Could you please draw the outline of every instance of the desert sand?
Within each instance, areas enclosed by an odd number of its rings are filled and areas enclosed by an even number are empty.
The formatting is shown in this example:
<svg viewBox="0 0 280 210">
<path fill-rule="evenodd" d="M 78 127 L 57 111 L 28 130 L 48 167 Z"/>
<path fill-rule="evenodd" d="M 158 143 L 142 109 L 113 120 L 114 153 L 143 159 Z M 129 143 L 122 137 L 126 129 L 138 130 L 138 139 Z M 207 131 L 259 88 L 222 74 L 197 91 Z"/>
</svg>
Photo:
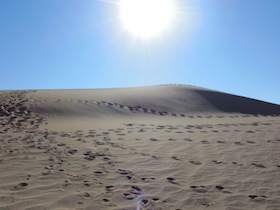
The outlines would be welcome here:
<svg viewBox="0 0 280 210">
<path fill-rule="evenodd" d="M 194 210 L 198 209 L 225 210 L 280 210 L 280 106 L 261 101 L 198 87 L 183 85 L 161 85 L 159 86 L 110 89 L 75 90 L 48 90 L 0 91 L 0 209 L 40 210 L 47 209 L 68 209 L 161 210 Z"/>
</svg>

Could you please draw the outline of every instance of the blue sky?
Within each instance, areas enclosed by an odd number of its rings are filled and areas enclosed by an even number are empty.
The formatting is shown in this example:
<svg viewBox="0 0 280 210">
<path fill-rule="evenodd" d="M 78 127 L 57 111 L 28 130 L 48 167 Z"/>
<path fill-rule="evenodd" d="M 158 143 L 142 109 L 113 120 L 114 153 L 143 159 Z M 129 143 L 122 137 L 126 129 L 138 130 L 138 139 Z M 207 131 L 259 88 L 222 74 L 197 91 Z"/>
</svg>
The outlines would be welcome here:
<svg viewBox="0 0 280 210">
<path fill-rule="evenodd" d="M 180 14 L 171 30 L 157 38 L 146 41 L 137 40 L 124 31 L 119 17 L 117 0 L 12 0 L 0 0 L 0 68 L 1 78 L 0 89 L 40 89 L 73 88 L 100 88 L 138 86 L 172 83 L 187 84 L 205 87 L 231 93 L 259 99 L 280 104 L 280 11 L 280 0 L 177 0 L 180 7 Z"/>
</svg>

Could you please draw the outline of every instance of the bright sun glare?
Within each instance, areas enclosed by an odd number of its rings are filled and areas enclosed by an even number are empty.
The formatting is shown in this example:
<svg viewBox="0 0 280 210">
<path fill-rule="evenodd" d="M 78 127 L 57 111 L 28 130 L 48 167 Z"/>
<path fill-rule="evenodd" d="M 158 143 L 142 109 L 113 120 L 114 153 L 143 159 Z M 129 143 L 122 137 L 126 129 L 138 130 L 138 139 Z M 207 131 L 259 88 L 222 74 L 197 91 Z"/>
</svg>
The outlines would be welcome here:
<svg viewBox="0 0 280 210">
<path fill-rule="evenodd" d="M 175 0 L 119 0 L 120 10 L 120 16 L 124 26 L 125 30 L 129 31 L 133 36 L 139 38 L 143 39 L 147 39 L 152 38 L 158 36 L 167 30 L 172 23 L 175 17 L 176 7 Z"/>
</svg>

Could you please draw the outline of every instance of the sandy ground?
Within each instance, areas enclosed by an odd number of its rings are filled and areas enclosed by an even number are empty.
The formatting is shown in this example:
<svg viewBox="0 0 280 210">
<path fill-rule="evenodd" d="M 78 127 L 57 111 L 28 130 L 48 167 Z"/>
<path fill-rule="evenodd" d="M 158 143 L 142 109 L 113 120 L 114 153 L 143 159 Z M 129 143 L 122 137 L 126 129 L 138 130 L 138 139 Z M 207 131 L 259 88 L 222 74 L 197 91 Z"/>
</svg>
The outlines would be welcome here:
<svg viewBox="0 0 280 210">
<path fill-rule="evenodd" d="M 170 210 L 208 209 L 217 210 L 221 209 L 232 210 L 251 209 L 258 210 L 280 210 L 280 106 L 215 91 L 189 86 L 155 86 L 153 87 L 116 89 L 76 90 L 0 91 L 0 209 L 39 209 L 101 209 Z"/>
</svg>

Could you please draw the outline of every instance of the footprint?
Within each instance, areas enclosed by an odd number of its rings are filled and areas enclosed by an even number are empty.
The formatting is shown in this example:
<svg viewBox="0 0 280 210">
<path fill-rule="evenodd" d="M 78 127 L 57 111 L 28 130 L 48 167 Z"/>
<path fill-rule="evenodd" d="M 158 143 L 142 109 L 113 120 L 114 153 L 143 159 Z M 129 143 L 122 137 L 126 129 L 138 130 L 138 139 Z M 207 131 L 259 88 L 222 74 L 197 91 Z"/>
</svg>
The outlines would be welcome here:
<svg viewBox="0 0 280 210">
<path fill-rule="evenodd" d="M 86 186 L 90 186 L 92 185 L 88 182 L 90 181 L 84 181 L 84 185 Z"/>
<path fill-rule="evenodd" d="M 159 201 L 161 199 L 154 197 L 156 198 L 152 198 L 153 201 Z"/>
<path fill-rule="evenodd" d="M 243 166 L 243 164 L 239 164 L 236 162 L 232 162 L 232 164 L 240 166 Z"/>
<path fill-rule="evenodd" d="M 213 160 L 212 162 L 216 163 L 214 164 L 220 164 L 224 162 L 221 161 Z"/>
<path fill-rule="evenodd" d="M 78 205 L 83 205 L 83 202 L 77 202 Z"/>
<path fill-rule="evenodd" d="M 231 191 L 226 189 L 222 186 L 220 185 L 216 185 L 216 187 L 215 188 L 219 190 L 223 193 L 228 193 L 229 194 L 233 192 Z"/>
<path fill-rule="evenodd" d="M 88 193 L 86 192 L 85 192 L 80 195 L 84 198 L 88 198 L 92 196 Z"/>
<path fill-rule="evenodd" d="M 206 193 L 207 191 L 205 186 L 190 186 L 190 188 L 192 188 L 194 192 L 201 193 Z"/>
<path fill-rule="evenodd" d="M 189 162 L 195 165 L 200 165 L 203 164 L 199 161 L 196 161 L 192 160 Z"/>
<path fill-rule="evenodd" d="M 209 141 L 205 140 L 202 140 L 201 143 L 204 144 L 209 144 Z"/>
<path fill-rule="evenodd" d="M 127 193 L 123 193 L 123 197 L 128 200 L 132 200 L 136 198 L 137 196 L 135 194 Z"/>
<path fill-rule="evenodd" d="M 211 207 L 209 206 L 214 205 L 212 204 L 207 202 L 206 200 L 199 201 L 202 203 L 200 204 L 206 207 Z"/>
<path fill-rule="evenodd" d="M 128 126 L 133 126 L 133 124 L 131 123 L 129 123 L 124 125 Z"/>
<path fill-rule="evenodd" d="M 141 188 L 140 188 L 137 186 L 131 186 L 130 193 L 134 194 L 135 195 L 140 195 L 142 192 Z"/>
<path fill-rule="evenodd" d="M 218 185 L 215 187 L 219 190 L 223 190 L 225 188 L 222 186 Z"/>
<path fill-rule="evenodd" d="M 66 152 L 70 154 L 73 155 L 79 151 L 75 149 L 72 150 L 69 150 Z"/>
<path fill-rule="evenodd" d="M 27 175 L 26 178 L 26 180 L 29 180 L 31 177 L 31 175 Z M 0 161 L 1 163 L 1 159 Z"/>
<path fill-rule="evenodd" d="M 180 160 L 178 157 L 174 156 L 170 157 L 175 160 Z"/>
<path fill-rule="evenodd" d="M 253 131 L 245 131 L 248 133 L 256 133 Z"/>
<path fill-rule="evenodd" d="M 11 187 L 11 190 L 19 190 L 24 189 L 28 187 L 28 183 L 24 182 L 20 183 L 18 185 Z"/>
<path fill-rule="evenodd" d="M 91 152 L 86 152 L 85 154 L 84 152 L 84 157 L 85 155 L 84 159 L 90 161 L 94 160 L 95 159 L 95 155 Z"/>
<path fill-rule="evenodd" d="M 144 199 L 140 202 L 145 206 L 150 202 L 148 201 L 150 200 Z"/>
<path fill-rule="evenodd" d="M 268 143 L 275 143 L 275 140 L 267 140 Z"/>
<path fill-rule="evenodd" d="M 217 143 L 224 144 L 227 142 L 220 140 L 218 141 L 217 142 Z"/>
<path fill-rule="evenodd" d="M 155 180 L 155 178 L 151 177 L 153 178 L 146 178 L 144 177 L 140 179 L 144 182 L 151 182 Z"/>
<path fill-rule="evenodd" d="M 255 202 L 262 203 L 266 202 L 267 198 L 267 196 L 263 195 L 258 196 L 256 195 L 250 195 L 247 197 L 251 198 L 249 199 Z"/>
<path fill-rule="evenodd" d="M 252 199 L 254 199 L 259 196 L 253 195 L 249 195 L 248 197 Z"/>
<path fill-rule="evenodd" d="M 167 177 L 168 182 L 173 183 L 171 184 L 176 184 L 175 181 L 175 179 L 171 177 Z"/>
<path fill-rule="evenodd" d="M 95 171 L 93 172 L 97 175 L 102 175 L 104 173 L 101 171 Z"/>
<path fill-rule="evenodd" d="M 234 144 L 239 145 L 244 145 L 244 143 L 237 141 L 239 142 L 234 142 Z"/>
<path fill-rule="evenodd" d="M 115 207 L 117 205 L 113 204 L 112 204 L 110 200 L 106 198 L 103 198 L 102 201 L 103 205 L 111 207 Z"/>
<path fill-rule="evenodd" d="M 261 164 L 252 163 L 252 165 L 253 165 L 259 168 L 265 168 L 267 167 Z"/>
<path fill-rule="evenodd" d="M 132 182 L 135 183 L 139 181 L 135 178 L 131 176 L 126 176 L 126 179 L 130 182 Z"/>
<path fill-rule="evenodd" d="M 118 169 L 118 173 L 122 175 L 128 175 L 132 173 L 132 172 L 128 170 Z"/>
<path fill-rule="evenodd" d="M 114 190 L 114 186 L 112 185 L 107 185 L 109 186 L 105 186 L 105 189 L 108 191 L 113 191 Z"/>
<path fill-rule="evenodd" d="M 255 142 L 253 141 L 248 141 L 250 140 L 246 141 L 246 142 L 251 144 L 255 144 Z"/>
</svg>

